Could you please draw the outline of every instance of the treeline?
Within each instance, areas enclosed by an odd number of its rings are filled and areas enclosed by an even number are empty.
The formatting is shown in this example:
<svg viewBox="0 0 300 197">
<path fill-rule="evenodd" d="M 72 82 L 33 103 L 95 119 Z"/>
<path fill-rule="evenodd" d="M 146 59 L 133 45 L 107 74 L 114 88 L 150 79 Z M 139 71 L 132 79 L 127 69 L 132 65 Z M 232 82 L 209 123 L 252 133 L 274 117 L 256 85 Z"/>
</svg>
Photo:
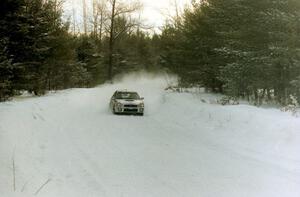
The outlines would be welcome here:
<svg viewBox="0 0 300 197">
<path fill-rule="evenodd" d="M 28 91 L 37 95 L 41 95 L 50 90 L 56 90 L 77 87 L 92 87 L 111 79 L 116 74 L 123 72 L 128 72 L 139 69 L 155 69 L 157 56 L 155 47 L 152 43 L 152 38 L 141 29 L 140 24 L 130 18 L 128 14 L 136 9 L 131 6 L 127 8 L 125 5 L 118 5 L 115 0 L 108 1 L 106 7 L 97 6 L 101 12 L 94 12 L 94 29 L 92 32 L 77 34 L 73 33 L 71 24 L 62 20 L 62 6 L 61 1 L 41 0 L 1 0 L 0 5 L 0 101 L 6 100 L 15 95 L 19 94 L 23 91 Z M 112 3 L 115 4 L 112 11 Z M 109 13 L 113 11 L 114 15 Z M 113 20 L 113 28 L 111 25 Z"/>
<path fill-rule="evenodd" d="M 297 97 L 300 102 L 300 1 L 295 0 L 203 0 L 201 1 L 193 1 L 191 8 L 187 9 L 171 23 L 164 27 L 160 40 L 162 65 L 181 76 L 181 86 L 202 86 L 214 92 L 224 93 L 233 97 L 243 97 L 259 105 L 263 100 L 274 101 L 283 105 L 289 104 L 291 96 Z"/>
<path fill-rule="evenodd" d="M 242 97 L 258 105 L 265 101 L 275 101 L 280 104 L 287 105 L 291 101 L 291 97 L 296 98 L 300 101 L 300 2 L 296 0 L 193 0 L 191 6 L 184 11 L 181 15 L 177 13 L 172 22 L 165 25 L 159 35 L 147 33 L 142 24 L 130 14 L 139 9 L 140 4 L 128 5 L 119 0 L 94 1 L 93 7 L 92 18 L 84 20 L 84 33 L 76 34 L 76 21 L 72 23 L 62 21 L 62 9 L 60 1 L 40 0 L 0 0 L 0 101 L 6 100 L 22 91 L 26 90 L 37 95 L 42 95 L 48 90 L 55 90 L 76 87 L 92 87 L 112 79 L 115 74 L 140 70 L 157 70 L 166 69 L 180 76 L 180 85 L 184 87 L 193 86 L 205 87 L 209 91 L 222 93 L 235 98 Z"/>
</svg>

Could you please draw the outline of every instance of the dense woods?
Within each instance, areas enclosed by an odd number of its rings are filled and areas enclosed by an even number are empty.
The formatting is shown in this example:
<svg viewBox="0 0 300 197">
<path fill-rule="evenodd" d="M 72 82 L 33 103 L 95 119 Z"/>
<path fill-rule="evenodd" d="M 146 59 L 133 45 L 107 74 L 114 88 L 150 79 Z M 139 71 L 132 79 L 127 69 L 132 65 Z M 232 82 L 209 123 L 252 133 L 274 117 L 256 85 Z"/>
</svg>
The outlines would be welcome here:
<svg viewBox="0 0 300 197">
<path fill-rule="evenodd" d="M 222 93 L 235 98 L 243 97 L 259 106 L 263 101 L 274 101 L 282 105 L 287 105 L 296 98 L 300 99 L 300 2 L 296 0 L 212 0 L 192 1 L 191 5 L 181 14 L 177 14 L 173 21 L 166 23 L 159 34 L 153 34 L 137 20 L 129 15 L 140 7 L 136 4 L 132 5 L 118 4 L 117 0 L 109 0 L 104 3 L 94 5 L 91 31 L 86 30 L 86 25 L 83 33 L 79 34 L 75 33 L 75 22 L 62 20 L 62 7 L 58 1 L 31 0 L 0 0 L 0 100 L 6 100 L 24 90 L 40 95 L 44 94 L 47 90 L 55 90 L 76 87 L 92 87 L 111 79 L 114 75 L 138 70 L 167 70 L 178 75 L 180 79 L 180 86 L 186 87 L 195 86 L 204 87 L 209 91 Z"/>
<path fill-rule="evenodd" d="M 264 100 L 273 101 L 285 105 L 291 102 L 291 97 L 300 97 L 299 90 L 300 62 L 300 2 L 296 0 L 225 0 L 206 0 L 198 2 L 193 1 L 192 8 L 187 10 L 171 24 L 167 25 L 162 32 L 161 39 L 162 44 L 161 53 L 164 65 L 180 76 L 182 85 L 199 85 L 215 92 L 221 92 L 233 97 L 241 97 L 246 98 L 258 105 Z"/>
<path fill-rule="evenodd" d="M 31 0 L 3 0 L 0 4 L 1 11 L 0 26 L 0 101 L 6 100 L 12 96 L 18 94 L 22 91 L 26 90 L 37 95 L 42 95 L 48 90 L 56 90 L 77 87 L 92 87 L 111 79 L 113 75 L 124 72 L 128 72 L 139 69 L 147 69 L 154 68 L 156 64 L 153 60 L 155 55 L 152 51 L 151 40 L 149 34 L 141 30 L 140 23 L 132 20 L 128 15 L 138 9 L 138 5 L 130 5 L 118 4 L 117 0 L 105 2 L 108 5 L 100 4 L 95 5 L 94 20 L 92 21 L 94 26 L 93 31 L 75 34 L 72 30 L 70 21 L 62 21 L 62 5 L 60 1 Z M 114 7 L 109 6 L 114 2 Z M 87 28 L 87 24 L 83 25 Z"/>
</svg>

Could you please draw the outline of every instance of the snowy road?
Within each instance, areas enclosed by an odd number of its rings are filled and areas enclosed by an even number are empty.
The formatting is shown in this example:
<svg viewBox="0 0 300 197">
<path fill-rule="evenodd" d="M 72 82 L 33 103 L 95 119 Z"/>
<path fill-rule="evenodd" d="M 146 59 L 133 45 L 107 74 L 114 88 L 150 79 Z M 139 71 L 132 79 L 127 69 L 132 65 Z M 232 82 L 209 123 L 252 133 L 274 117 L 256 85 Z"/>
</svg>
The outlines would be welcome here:
<svg viewBox="0 0 300 197">
<path fill-rule="evenodd" d="M 222 106 L 208 103 L 214 96 L 203 94 L 198 95 L 171 93 L 165 92 L 166 80 L 158 78 L 137 79 L 126 79 L 121 83 L 106 85 L 92 89 L 78 89 L 63 91 L 39 98 L 29 98 L 0 104 L 0 196 L 7 197 L 13 196 L 18 197 L 34 196 L 51 197 L 192 197 L 300 197 L 300 120 L 276 109 L 264 109 L 246 105 L 232 106 Z M 125 88 L 138 91 L 145 97 L 146 113 L 144 117 L 112 115 L 108 108 L 109 98 L 115 90 Z M 15 192 L 13 186 L 13 159 L 15 164 Z M 207 103 L 200 102 L 205 99 Z"/>
</svg>

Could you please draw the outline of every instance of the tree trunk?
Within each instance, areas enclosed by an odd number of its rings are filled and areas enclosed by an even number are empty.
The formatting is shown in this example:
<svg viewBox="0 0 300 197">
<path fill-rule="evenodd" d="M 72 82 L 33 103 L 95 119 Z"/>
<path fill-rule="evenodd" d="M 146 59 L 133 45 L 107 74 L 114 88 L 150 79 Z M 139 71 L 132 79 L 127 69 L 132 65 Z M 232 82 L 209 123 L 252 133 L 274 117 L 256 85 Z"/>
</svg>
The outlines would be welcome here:
<svg viewBox="0 0 300 197">
<path fill-rule="evenodd" d="M 102 39 L 103 25 L 104 21 L 103 16 L 104 18 L 103 14 L 104 16 L 103 11 L 101 11 L 100 16 L 101 17 L 100 20 L 99 33 L 99 37 L 100 49 L 102 49 Z"/>
<path fill-rule="evenodd" d="M 109 52 L 108 69 L 108 78 L 111 82 L 112 80 L 113 60 L 114 44 L 114 24 L 115 14 L 115 10 L 116 0 L 114 0 L 112 1 L 112 5 L 111 22 L 110 32 L 109 47 Z"/>
<path fill-rule="evenodd" d="M 267 89 L 267 96 L 268 102 L 272 100 L 270 89 Z"/>
<path fill-rule="evenodd" d="M 255 104 L 257 107 L 259 103 L 258 102 L 259 98 L 258 94 L 258 90 L 256 89 L 254 89 L 254 94 Z"/>
<path fill-rule="evenodd" d="M 82 1 L 83 5 L 83 22 L 84 32 L 86 36 L 87 34 L 87 15 L 86 4 L 85 0 Z"/>
</svg>

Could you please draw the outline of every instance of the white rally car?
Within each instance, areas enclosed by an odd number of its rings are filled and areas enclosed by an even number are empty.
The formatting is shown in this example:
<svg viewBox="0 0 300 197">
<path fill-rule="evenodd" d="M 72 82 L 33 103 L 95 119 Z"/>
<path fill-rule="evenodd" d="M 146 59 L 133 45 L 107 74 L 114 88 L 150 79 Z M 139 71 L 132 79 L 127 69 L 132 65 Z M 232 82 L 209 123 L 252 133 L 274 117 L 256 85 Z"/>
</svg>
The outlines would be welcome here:
<svg viewBox="0 0 300 197">
<path fill-rule="evenodd" d="M 111 98 L 110 103 L 110 108 L 114 114 L 129 114 L 144 115 L 144 98 L 140 97 L 138 93 L 137 92 L 129 91 L 116 91 Z"/>
</svg>

